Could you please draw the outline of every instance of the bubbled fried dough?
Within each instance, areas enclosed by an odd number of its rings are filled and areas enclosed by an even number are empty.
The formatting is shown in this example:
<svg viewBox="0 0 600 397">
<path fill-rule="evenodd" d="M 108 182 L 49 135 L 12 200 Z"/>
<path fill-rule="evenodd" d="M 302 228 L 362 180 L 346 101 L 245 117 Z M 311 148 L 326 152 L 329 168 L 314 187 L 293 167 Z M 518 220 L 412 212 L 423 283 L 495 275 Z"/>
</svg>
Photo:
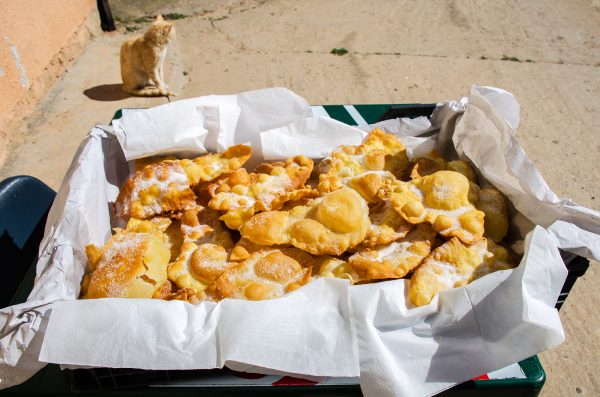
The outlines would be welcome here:
<svg viewBox="0 0 600 397">
<path fill-rule="evenodd" d="M 401 176 L 408 165 L 408 161 L 405 147 L 402 143 L 395 135 L 387 133 L 379 129 L 374 129 L 368 135 L 361 145 L 357 146 L 353 154 L 356 155 L 365 155 L 371 153 L 381 152 L 385 154 L 383 170 L 391 171 L 396 176 Z"/>
<path fill-rule="evenodd" d="M 360 276 L 359 276 L 348 262 L 341 259 L 325 255 L 316 257 L 317 265 L 313 267 L 313 276 L 316 277 L 338 278 L 347 279 L 353 284 L 361 280 Z"/>
<path fill-rule="evenodd" d="M 380 200 L 375 204 L 369 205 L 369 216 L 371 224 L 367 232 L 365 239 L 358 245 L 350 250 L 354 252 L 368 248 L 386 244 L 406 236 L 414 226 L 402 218 L 393 207 L 390 200 Z"/>
<path fill-rule="evenodd" d="M 466 243 L 475 243 L 482 238 L 484 230 L 484 213 L 476 209 L 470 202 L 468 197 L 470 186 L 468 179 L 459 173 L 451 171 L 440 171 L 433 174 L 407 182 L 399 181 L 392 185 L 387 186 L 379 193 L 385 198 L 391 199 L 392 205 L 401 216 L 410 223 L 416 224 L 426 222 L 432 225 L 434 229 L 444 237 L 457 237 Z"/>
<path fill-rule="evenodd" d="M 271 246 L 260 245 L 252 242 L 242 237 L 235 245 L 231 251 L 229 259 L 231 261 L 239 262 L 247 259 L 254 253 L 262 250 L 269 249 L 273 249 L 273 247 Z"/>
<path fill-rule="evenodd" d="M 125 219 L 131 217 L 143 219 L 166 213 L 188 209 L 195 206 L 195 196 L 190 187 L 188 177 L 178 161 L 167 160 L 156 164 L 152 164 L 137 172 L 125 182 L 115 203 L 115 209 L 117 216 Z"/>
<path fill-rule="evenodd" d="M 125 182 L 115 203 L 115 209 L 118 216 L 122 218 L 133 217 L 144 219 L 157 215 L 190 209 L 195 206 L 195 195 L 191 188 L 201 182 L 205 182 L 213 180 L 222 174 L 240 168 L 250 156 L 251 148 L 245 145 L 236 145 L 219 154 L 209 154 L 198 157 L 193 160 L 165 160 L 158 162 L 149 159 L 147 164 L 136 168 L 141 168 Z"/>
<path fill-rule="evenodd" d="M 129 223 L 127 229 L 116 229 L 116 232 L 102 248 L 91 245 L 85 248 L 88 255 L 88 273 L 83 279 L 81 294 L 83 298 L 126 297 L 133 298 L 151 298 L 155 292 L 167 279 L 166 270 L 170 255 L 169 246 L 161 230 L 165 223 L 159 226 L 148 221 L 136 221 Z"/>
<path fill-rule="evenodd" d="M 185 288 L 179 289 L 171 282 L 168 280 L 154 293 L 153 297 L 154 299 L 171 300 L 177 300 L 186 301 L 193 304 L 197 304 L 202 300 L 206 300 L 205 294 L 201 293 L 197 293 L 189 288 Z"/>
<path fill-rule="evenodd" d="M 246 170 L 240 169 L 220 179 L 207 188 L 212 198 L 208 205 L 212 208 L 226 213 L 220 218 L 232 229 L 237 229 L 254 214 L 259 211 L 266 211 L 281 207 L 286 201 L 296 200 L 303 196 L 312 194 L 312 190 L 303 188 L 313 169 L 313 161 L 303 156 L 297 156 L 284 162 L 260 165 L 254 172 L 249 174 Z"/>
<path fill-rule="evenodd" d="M 320 163 L 318 169 L 320 173 L 319 177 L 318 190 L 323 193 L 331 192 L 345 186 L 355 189 L 369 202 L 374 202 L 377 191 L 385 181 L 402 175 L 408 164 L 405 147 L 394 135 L 375 129 L 370 133 L 362 144 L 358 146 L 342 146 L 337 149 Z"/>
<path fill-rule="evenodd" d="M 231 233 L 219 218 L 220 214 L 219 212 L 210 208 L 198 206 L 191 210 L 183 211 L 181 218 L 181 232 L 185 241 L 189 241 L 194 242 L 198 245 L 207 244 L 215 244 L 223 247 L 228 252 L 232 249 L 234 245 Z"/>
<path fill-rule="evenodd" d="M 409 175 L 410 179 L 416 179 L 421 178 L 425 176 L 433 174 L 444 169 L 444 165 L 436 161 L 426 157 L 422 157 L 414 160 L 411 165 Z"/>
<path fill-rule="evenodd" d="M 344 188 L 314 200 L 305 206 L 298 206 L 289 211 L 270 211 L 257 214 L 242 226 L 240 230 L 241 236 L 257 244 L 264 245 L 276 245 L 289 244 L 315 255 L 329 254 L 338 255 L 360 243 L 365 237 L 370 224 L 368 216 L 368 207 L 364 199 L 352 189 Z"/>
<path fill-rule="evenodd" d="M 308 282 L 310 278 L 313 260 L 309 254 L 295 248 L 266 249 L 253 253 L 248 259 L 229 269 L 220 276 L 206 293 L 218 300 L 228 298 L 255 300 L 273 299 L 279 297 L 300 287 Z"/>
<path fill-rule="evenodd" d="M 222 153 L 212 153 L 201 156 L 191 160 L 188 159 L 180 160 L 181 165 L 184 169 L 192 186 L 196 185 L 201 182 L 209 182 L 215 179 L 221 175 L 238 169 L 250 158 L 252 150 L 250 146 L 244 145 L 236 145 L 230 147 Z"/>
<path fill-rule="evenodd" d="M 401 278 L 419 266 L 423 260 L 430 252 L 436 237 L 436 232 L 427 224 L 420 224 L 405 237 L 396 241 L 380 246 L 363 250 L 356 253 L 350 257 L 348 261 L 361 280 L 371 280 L 392 279 Z"/>
<path fill-rule="evenodd" d="M 412 275 L 409 290 L 409 297 L 416 306 L 428 305 L 436 294 L 442 291 L 466 285 L 470 282 L 482 276 L 498 270 L 504 270 L 512 268 L 511 261 L 507 250 L 484 238 L 472 245 L 466 245 L 457 238 L 453 238 L 437 248 L 428 256 L 420 267 Z"/>
<path fill-rule="evenodd" d="M 477 178 L 475 172 L 471 166 L 465 161 L 459 160 L 451 161 L 447 163 L 446 169 L 450 171 L 454 171 L 460 173 L 464 176 L 471 182 L 477 183 Z"/>
<path fill-rule="evenodd" d="M 199 246 L 192 242 L 185 242 L 182 246 L 180 254 L 176 261 L 168 265 L 168 278 L 179 288 L 189 288 L 199 294 L 215 281 L 230 265 L 227 259 L 228 255 L 223 247 L 213 244 L 201 244 Z"/>
<path fill-rule="evenodd" d="M 507 200 L 505 196 L 498 190 L 492 187 L 486 187 L 478 191 L 478 199 L 476 205 L 477 208 L 485 213 L 484 222 L 485 236 L 494 241 L 497 242 L 501 241 L 507 234 L 509 225 L 508 215 Z"/>
</svg>

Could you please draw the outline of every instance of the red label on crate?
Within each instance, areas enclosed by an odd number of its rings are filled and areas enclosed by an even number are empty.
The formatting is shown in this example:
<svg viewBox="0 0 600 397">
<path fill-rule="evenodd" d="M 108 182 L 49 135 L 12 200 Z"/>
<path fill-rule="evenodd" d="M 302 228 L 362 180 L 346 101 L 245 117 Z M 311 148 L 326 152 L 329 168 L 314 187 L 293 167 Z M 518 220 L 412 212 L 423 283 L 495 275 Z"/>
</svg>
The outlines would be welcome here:
<svg viewBox="0 0 600 397">
<path fill-rule="evenodd" d="M 283 377 L 277 381 L 272 383 L 273 386 L 313 386 L 317 384 L 319 382 L 298 378 L 296 378 L 288 376 Z"/>
</svg>

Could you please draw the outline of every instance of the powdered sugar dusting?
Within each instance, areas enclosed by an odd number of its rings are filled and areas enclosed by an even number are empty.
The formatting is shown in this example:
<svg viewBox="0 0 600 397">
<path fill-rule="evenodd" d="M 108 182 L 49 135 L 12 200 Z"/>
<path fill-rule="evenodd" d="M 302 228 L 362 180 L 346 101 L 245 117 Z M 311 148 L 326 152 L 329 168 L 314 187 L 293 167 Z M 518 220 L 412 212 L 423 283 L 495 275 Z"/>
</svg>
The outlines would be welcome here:
<svg viewBox="0 0 600 397">
<path fill-rule="evenodd" d="M 103 288 L 106 296 L 111 297 L 128 297 L 128 289 L 131 279 L 131 274 L 124 266 L 125 263 L 129 268 L 143 265 L 143 263 L 136 263 L 142 261 L 141 253 L 147 240 L 149 235 L 144 233 L 119 233 L 113 237 L 113 241 L 105 251 L 99 261 L 96 269 L 92 276 L 92 280 L 108 280 L 104 284 L 100 282 L 97 284 Z"/>
<path fill-rule="evenodd" d="M 426 271 L 432 273 L 438 282 L 439 281 L 444 287 L 444 289 L 450 289 L 455 287 L 458 283 L 462 284 L 467 282 L 471 274 L 462 274 L 458 272 L 458 268 L 451 263 L 435 260 L 431 258 L 427 262 L 427 266 L 421 271 Z"/>
</svg>

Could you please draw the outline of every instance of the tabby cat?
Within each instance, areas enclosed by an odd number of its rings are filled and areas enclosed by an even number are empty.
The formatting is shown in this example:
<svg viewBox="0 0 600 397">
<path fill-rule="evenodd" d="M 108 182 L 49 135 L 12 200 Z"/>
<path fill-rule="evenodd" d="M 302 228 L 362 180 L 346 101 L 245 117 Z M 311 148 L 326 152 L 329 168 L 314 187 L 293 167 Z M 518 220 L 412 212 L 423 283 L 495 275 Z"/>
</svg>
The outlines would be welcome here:
<svg viewBox="0 0 600 397">
<path fill-rule="evenodd" d="M 138 96 L 174 96 L 175 94 L 169 91 L 163 76 L 163 65 L 168 45 L 175 36 L 175 28 L 172 22 L 163 21 L 163 16 L 159 15 L 149 28 L 144 35 L 128 40 L 122 44 L 120 54 L 121 75 L 123 83 L 123 89 L 126 93 Z"/>
</svg>

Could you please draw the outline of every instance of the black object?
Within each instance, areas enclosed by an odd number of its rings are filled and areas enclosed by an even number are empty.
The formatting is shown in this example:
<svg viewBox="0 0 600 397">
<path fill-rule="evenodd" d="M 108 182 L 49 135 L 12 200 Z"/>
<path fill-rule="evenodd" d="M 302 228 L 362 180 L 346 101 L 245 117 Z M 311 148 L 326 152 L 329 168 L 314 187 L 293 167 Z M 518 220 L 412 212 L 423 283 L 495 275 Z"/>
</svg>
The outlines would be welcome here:
<svg viewBox="0 0 600 397">
<path fill-rule="evenodd" d="M 103 31 L 112 31 L 116 30 L 111 10 L 109 5 L 108 0 L 97 0 L 97 5 L 101 21 L 101 27 Z"/>
<path fill-rule="evenodd" d="M 556 309 L 560 310 L 573 286 L 578 278 L 584 275 L 588 268 L 590 263 L 588 259 L 560 250 L 561 256 L 568 270 L 568 274 L 556 304 Z"/>
<path fill-rule="evenodd" d="M 0 256 L 2 260 L 2 277 L 0 277 L 0 307 L 6 307 L 11 305 L 12 300 L 25 275 L 37 257 L 38 248 L 42 238 L 47 214 L 56 194 L 53 190 L 37 179 L 30 176 L 15 176 L 0 182 Z"/>
<path fill-rule="evenodd" d="M 398 105 L 393 105 L 389 106 L 385 113 L 382 115 L 378 121 L 380 121 L 397 118 L 414 118 L 424 116 L 428 117 L 432 115 L 433 111 L 436 107 L 436 104 L 400 104 Z"/>
</svg>

